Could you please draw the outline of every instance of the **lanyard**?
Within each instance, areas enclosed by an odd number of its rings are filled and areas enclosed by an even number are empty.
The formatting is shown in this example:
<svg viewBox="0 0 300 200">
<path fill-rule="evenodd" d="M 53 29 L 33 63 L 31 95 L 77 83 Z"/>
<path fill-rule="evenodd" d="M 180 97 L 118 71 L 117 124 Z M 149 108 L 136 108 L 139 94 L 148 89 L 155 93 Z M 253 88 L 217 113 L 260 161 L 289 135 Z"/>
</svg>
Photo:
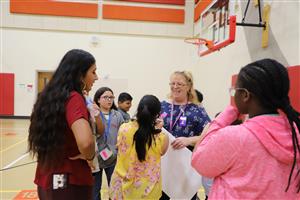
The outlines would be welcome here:
<svg viewBox="0 0 300 200">
<path fill-rule="evenodd" d="M 171 132 L 175 125 L 177 121 L 178 121 L 182 114 L 184 114 L 184 111 L 186 107 L 186 104 L 183 109 L 181 106 L 180 111 L 180 112 L 174 122 L 174 125 L 173 122 L 173 118 L 174 104 L 172 103 L 171 109 L 170 124 L 169 131 Z"/>
<path fill-rule="evenodd" d="M 105 138 L 106 140 L 109 134 L 111 119 L 111 112 L 109 112 L 109 117 L 107 121 L 107 126 L 105 127 L 104 134 L 105 134 Z M 106 119 L 101 111 L 100 110 L 100 115 L 102 119 L 103 123 L 104 121 L 105 123 Z"/>
</svg>

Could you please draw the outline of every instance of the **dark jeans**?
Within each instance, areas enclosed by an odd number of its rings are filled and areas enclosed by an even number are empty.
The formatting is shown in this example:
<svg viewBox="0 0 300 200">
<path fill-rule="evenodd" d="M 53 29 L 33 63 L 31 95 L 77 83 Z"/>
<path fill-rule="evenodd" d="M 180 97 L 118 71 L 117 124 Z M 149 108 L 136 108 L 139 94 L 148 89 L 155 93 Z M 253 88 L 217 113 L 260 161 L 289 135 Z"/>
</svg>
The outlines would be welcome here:
<svg viewBox="0 0 300 200">
<path fill-rule="evenodd" d="M 103 169 L 101 168 L 99 172 L 97 172 L 93 173 L 94 179 L 93 195 L 93 199 L 96 200 L 101 200 L 101 195 L 100 191 L 102 186 L 102 177 Z M 115 165 L 104 169 L 105 173 L 107 178 L 108 186 L 110 185 L 111 177 L 114 170 Z"/>
<path fill-rule="evenodd" d="M 161 200 L 169 200 L 170 198 L 167 194 L 162 191 L 162 195 L 160 199 Z M 197 192 L 192 198 L 191 200 L 196 200 L 197 196 Z"/>
<path fill-rule="evenodd" d="M 66 188 L 62 189 L 44 189 L 40 187 L 38 187 L 38 195 L 40 200 L 62 200 L 73 199 L 92 200 L 92 186 L 85 186 L 73 185 L 69 184 Z"/>
</svg>

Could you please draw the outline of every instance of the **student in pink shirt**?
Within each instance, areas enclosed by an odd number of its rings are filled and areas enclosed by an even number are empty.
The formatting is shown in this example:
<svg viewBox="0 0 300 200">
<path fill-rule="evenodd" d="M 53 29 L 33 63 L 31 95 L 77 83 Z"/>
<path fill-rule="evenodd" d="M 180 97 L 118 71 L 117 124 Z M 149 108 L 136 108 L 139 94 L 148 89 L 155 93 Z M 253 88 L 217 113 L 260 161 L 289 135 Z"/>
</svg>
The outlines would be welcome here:
<svg viewBox="0 0 300 200">
<path fill-rule="evenodd" d="M 289 80 L 287 70 L 283 65 L 272 59 L 264 59 L 249 64 L 242 68 L 239 73 L 237 82 L 234 88 L 231 88 L 231 93 L 234 97 L 236 108 L 232 106 L 228 106 L 216 119 L 211 122 L 207 131 L 202 136 L 195 149 L 192 156 L 192 165 L 198 172 L 204 176 L 214 178 L 214 182 L 208 197 L 210 199 L 300 199 L 300 153 L 299 142 L 300 138 L 299 134 L 300 126 L 299 113 L 290 105 L 290 101 L 288 96 L 289 88 Z M 241 114 L 249 114 L 249 119 L 239 125 L 230 125 Z"/>
</svg>

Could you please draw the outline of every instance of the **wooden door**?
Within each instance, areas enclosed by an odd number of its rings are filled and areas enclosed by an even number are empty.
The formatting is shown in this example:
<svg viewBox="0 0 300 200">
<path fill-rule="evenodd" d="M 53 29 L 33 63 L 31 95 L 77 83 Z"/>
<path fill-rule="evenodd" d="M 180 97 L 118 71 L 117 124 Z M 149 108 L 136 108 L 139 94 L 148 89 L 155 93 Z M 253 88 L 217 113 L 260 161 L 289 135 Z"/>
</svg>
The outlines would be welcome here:
<svg viewBox="0 0 300 200">
<path fill-rule="evenodd" d="M 39 93 L 43 90 L 46 85 L 50 80 L 53 74 L 53 72 L 38 72 L 38 93 Z"/>
</svg>

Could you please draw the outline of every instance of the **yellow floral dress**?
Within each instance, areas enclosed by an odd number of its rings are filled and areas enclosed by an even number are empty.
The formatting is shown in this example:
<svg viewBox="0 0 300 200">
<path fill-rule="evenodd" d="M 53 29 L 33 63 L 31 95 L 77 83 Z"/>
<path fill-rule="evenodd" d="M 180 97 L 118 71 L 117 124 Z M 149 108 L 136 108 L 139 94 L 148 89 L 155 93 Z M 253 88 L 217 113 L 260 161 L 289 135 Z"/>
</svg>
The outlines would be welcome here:
<svg viewBox="0 0 300 200">
<path fill-rule="evenodd" d="M 119 130 L 117 146 L 118 148 L 117 162 L 111 179 L 110 188 L 110 197 L 112 200 L 131 199 L 159 199 L 162 193 L 161 174 L 161 162 L 162 146 L 166 136 L 162 133 L 155 135 L 155 141 L 153 141 L 150 149 L 146 146 L 146 157 L 145 161 L 141 162 L 138 159 L 137 154 L 135 148 L 135 144 L 133 144 L 133 137 L 135 133 L 138 128 L 138 122 L 132 121 L 128 123 L 122 124 Z"/>
</svg>

